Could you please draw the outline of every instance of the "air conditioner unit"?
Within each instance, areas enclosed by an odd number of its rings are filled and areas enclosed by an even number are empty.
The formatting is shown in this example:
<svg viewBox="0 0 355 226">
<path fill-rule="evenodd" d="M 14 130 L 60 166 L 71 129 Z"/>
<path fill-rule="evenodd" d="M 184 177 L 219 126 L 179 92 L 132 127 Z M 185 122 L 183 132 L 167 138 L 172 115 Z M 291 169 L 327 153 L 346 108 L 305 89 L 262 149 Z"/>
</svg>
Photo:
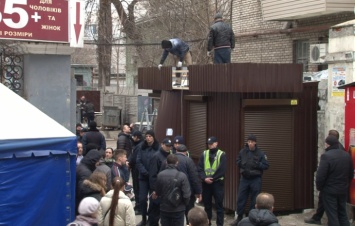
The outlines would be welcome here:
<svg viewBox="0 0 355 226">
<path fill-rule="evenodd" d="M 310 63 L 319 64 L 321 64 L 325 62 L 325 58 L 328 51 L 328 44 L 324 44 L 325 43 L 321 44 L 314 44 L 310 45 L 310 53 L 309 57 L 310 59 Z"/>
</svg>

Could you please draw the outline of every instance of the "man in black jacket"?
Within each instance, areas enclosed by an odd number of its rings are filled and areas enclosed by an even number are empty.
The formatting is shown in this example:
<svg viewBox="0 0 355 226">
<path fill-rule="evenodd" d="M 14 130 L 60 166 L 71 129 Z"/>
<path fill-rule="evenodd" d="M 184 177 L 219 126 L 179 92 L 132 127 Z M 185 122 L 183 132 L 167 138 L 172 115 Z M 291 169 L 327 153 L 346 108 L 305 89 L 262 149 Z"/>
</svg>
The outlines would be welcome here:
<svg viewBox="0 0 355 226">
<path fill-rule="evenodd" d="M 313 224 L 322 225 L 321 220 L 325 211 L 324 206 L 322 200 L 322 194 L 323 193 L 319 192 L 318 199 L 318 204 L 316 212 L 312 217 L 304 220 L 306 224 L 307 223 L 309 224 Z M 339 141 L 339 133 L 337 130 L 331 129 L 333 130 L 329 130 L 328 135 L 332 135 L 336 137 L 338 140 Z M 343 145 L 339 142 L 338 141 L 338 148 L 342 150 L 346 151 Z"/>
<path fill-rule="evenodd" d="M 350 181 L 351 181 L 354 175 L 354 170 L 352 160 L 349 154 L 340 149 L 338 139 L 334 136 L 330 135 L 325 139 L 326 145 L 325 153 L 321 157 L 316 177 L 316 187 L 322 194 L 322 200 L 328 219 L 328 225 L 335 226 L 350 226 L 349 221 L 347 217 L 346 208 L 347 195 Z"/>
<path fill-rule="evenodd" d="M 189 224 L 188 217 L 188 213 L 194 206 L 197 197 L 199 203 L 202 199 L 202 190 L 200 180 L 199 180 L 196 166 L 192 159 L 187 156 L 187 148 L 184 144 L 180 144 L 178 145 L 176 151 L 177 151 L 175 155 L 178 157 L 178 161 L 179 163 L 177 167 L 179 171 L 184 173 L 187 176 L 191 190 L 191 195 L 189 203 L 186 207 L 185 215 L 187 224 Z"/>
<path fill-rule="evenodd" d="M 169 138 L 165 138 L 162 142 L 159 151 L 155 153 L 154 154 L 150 162 L 149 175 L 149 182 L 150 190 L 152 194 L 152 200 L 149 205 L 149 220 L 150 226 L 158 226 L 159 224 L 160 208 L 160 201 L 157 197 L 156 192 L 156 184 L 158 173 L 162 170 L 162 166 L 171 152 L 172 144 L 171 140 Z"/>
<path fill-rule="evenodd" d="M 104 136 L 100 132 L 97 128 L 97 125 L 95 121 L 91 121 L 89 124 L 89 131 L 84 134 L 83 137 L 82 142 L 84 151 L 83 153 L 84 157 L 90 150 L 87 149 L 87 145 L 90 143 L 96 144 L 99 150 L 106 150 L 106 141 Z"/>
<path fill-rule="evenodd" d="M 215 16 L 215 23 L 211 26 L 210 31 L 208 38 L 208 44 L 207 51 L 208 51 L 207 55 L 210 56 L 210 52 L 214 49 L 214 62 L 215 64 L 226 63 L 230 63 L 231 61 L 231 50 L 233 50 L 235 46 L 235 38 L 234 33 L 231 27 L 225 23 L 223 21 L 222 14 L 218 13 Z"/>
<path fill-rule="evenodd" d="M 129 159 L 132 152 L 132 148 L 131 137 L 130 132 L 131 134 L 131 129 L 129 124 L 124 124 L 122 128 L 122 132 L 118 134 L 117 145 L 117 149 L 122 149 L 126 150 L 127 154 L 127 158 Z"/>
<path fill-rule="evenodd" d="M 248 217 L 247 217 L 243 219 L 239 222 L 238 226 L 255 226 L 259 225 L 268 226 L 280 226 L 280 224 L 278 224 L 278 220 L 274 214 L 271 212 L 273 212 L 274 204 L 274 196 L 268 193 L 261 193 L 257 196 L 256 200 L 255 209 L 252 209 L 249 213 Z"/>
<path fill-rule="evenodd" d="M 139 150 L 139 146 L 144 140 L 141 132 L 137 130 L 132 133 L 132 138 L 133 142 L 132 144 L 133 148 L 132 149 L 132 153 L 128 159 L 130 168 L 131 168 L 132 174 L 133 189 L 134 191 L 136 203 L 134 208 L 136 216 L 141 214 L 141 212 L 139 204 L 139 172 L 136 166 L 137 155 Z"/>
<path fill-rule="evenodd" d="M 237 209 L 236 211 L 238 216 L 236 220 L 232 225 L 236 226 L 240 220 L 242 220 L 246 205 L 249 195 L 251 200 L 249 210 L 254 209 L 257 195 L 260 193 L 262 185 L 262 179 L 263 171 L 268 169 L 269 165 L 267 158 L 263 151 L 259 149 L 256 143 L 257 140 L 255 135 L 252 134 L 248 136 L 246 145 L 239 153 L 237 160 L 237 164 L 239 168 L 240 176 L 240 180 L 238 192 L 237 205 Z"/>
<path fill-rule="evenodd" d="M 178 159 L 176 155 L 172 154 L 167 157 L 167 168 L 158 174 L 156 185 L 156 195 L 160 197 L 161 201 L 160 207 L 161 217 L 161 226 L 184 226 L 184 214 L 186 206 L 189 202 L 190 194 L 190 188 L 188 180 L 185 174 L 178 171 L 176 167 L 178 164 Z M 180 192 L 180 197 L 175 197 L 178 198 L 173 200 L 168 197 L 174 187 L 177 187 Z"/>
<path fill-rule="evenodd" d="M 139 198 L 140 206 L 142 214 L 142 221 L 136 225 L 141 226 L 145 226 L 147 223 L 147 199 L 148 193 L 151 193 L 149 180 L 150 162 L 151 159 L 156 152 L 159 151 L 159 142 L 155 138 L 155 134 L 153 130 L 148 130 L 145 134 L 145 141 L 138 146 L 137 157 L 136 167 L 138 168 L 139 172 Z M 153 220 L 155 216 L 152 217 L 149 221 Z M 150 213 L 148 217 L 151 217 Z M 152 203 L 152 198 L 151 201 Z"/>
</svg>

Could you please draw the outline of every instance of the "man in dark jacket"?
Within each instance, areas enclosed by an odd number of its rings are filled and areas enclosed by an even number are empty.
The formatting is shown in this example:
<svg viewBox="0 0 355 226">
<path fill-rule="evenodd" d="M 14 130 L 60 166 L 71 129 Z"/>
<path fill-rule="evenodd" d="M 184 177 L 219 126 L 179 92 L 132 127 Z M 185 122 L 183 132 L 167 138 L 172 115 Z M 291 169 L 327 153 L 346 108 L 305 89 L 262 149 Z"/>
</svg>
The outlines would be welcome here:
<svg viewBox="0 0 355 226">
<path fill-rule="evenodd" d="M 256 226 L 260 225 L 267 226 L 280 226 L 280 224 L 278 224 L 278 220 L 274 214 L 272 213 L 274 206 L 274 196 L 268 193 L 261 193 L 257 196 L 256 200 L 255 209 L 252 209 L 249 213 L 248 217 L 247 217 L 243 219 L 239 222 L 238 226 Z"/>
<path fill-rule="evenodd" d="M 130 158 L 130 156 L 132 152 L 132 148 L 131 137 L 130 132 L 131 134 L 131 129 L 129 124 L 124 124 L 122 128 L 122 132 L 118 134 L 117 145 L 117 149 L 122 149 L 126 150 L 127 154 L 127 158 Z"/>
<path fill-rule="evenodd" d="M 147 199 L 148 193 L 151 193 L 150 188 L 149 177 L 150 165 L 150 161 L 153 156 L 159 149 L 159 142 L 155 138 L 155 134 L 152 130 L 148 130 L 145 135 L 145 141 L 141 143 L 138 147 L 137 162 L 137 167 L 139 171 L 139 186 L 140 184 L 139 190 L 140 206 L 142 214 L 142 221 L 137 226 L 143 226 L 147 224 Z M 152 215 L 152 220 L 154 217 Z"/>
<path fill-rule="evenodd" d="M 211 137 L 207 139 L 208 149 L 203 152 L 199 160 L 198 165 L 198 172 L 200 177 L 202 181 L 202 197 L 204 204 L 205 210 L 208 216 L 209 222 L 211 225 L 212 213 L 212 198 L 214 196 L 217 215 L 217 219 L 216 220 L 217 226 L 222 226 L 224 223 L 224 209 L 223 205 L 224 195 L 224 180 L 225 174 L 227 167 L 227 163 L 226 156 L 225 152 L 218 148 L 218 142 L 216 137 Z"/>
<path fill-rule="evenodd" d="M 149 207 L 149 225 L 159 226 L 160 207 L 160 201 L 157 197 L 156 192 L 156 184 L 158 173 L 162 170 L 162 166 L 171 152 L 172 144 L 171 140 L 169 138 L 165 138 L 161 143 L 161 146 L 158 152 L 154 153 L 154 154 L 150 162 L 149 175 L 149 182 L 150 190 L 152 194 L 152 202 L 150 202 Z"/>
<path fill-rule="evenodd" d="M 263 171 L 268 169 L 269 165 L 267 158 L 263 151 L 259 149 L 256 143 L 256 136 L 251 134 L 247 139 L 247 143 L 243 149 L 239 153 L 237 160 L 237 164 L 240 170 L 240 180 L 238 192 L 237 204 L 237 208 L 236 212 L 238 216 L 236 220 L 232 225 L 237 225 L 240 220 L 242 220 L 246 204 L 250 194 L 251 197 L 250 210 L 255 207 L 256 197 L 260 193 L 262 185 L 262 179 Z"/>
<path fill-rule="evenodd" d="M 324 206 L 322 200 L 322 192 L 319 192 L 318 199 L 318 204 L 317 208 L 316 213 L 311 216 L 313 217 L 303 220 L 306 222 L 304 223 L 313 224 L 321 225 L 321 220 L 323 216 L 325 211 Z M 332 135 L 336 137 L 338 140 L 339 141 L 339 133 L 337 130 L 331 129 L 333 130 L 329 130 L 328 135 Z M 346 151 L 343 145 L 339 142 L 338 145 L 339 143 L 338 148 L 342 150 Z"/>
<path fill-rule="evenodd" d="M 207 55 L 210 56 L 210 52 L 214 49 L 214 62 L 215 64 L 226 63 L 230 63 L 231 61 L 231 50 L 233 50 L 235 46 L 235 38 L 234 33 L 231 27 L 225 23 L 223 21 L 222 14 L 218 13 L 215 16 L 215 23 L 211 26 L 210 31 L 208 38 Z"/>
<path fill-rule="evenodd" d="M 188 66 L 192 64 L 192 60 L 191 55 L 189 51 L 189 47 L 188 44 L 177 38 L 175 38 L 168 40 L 164 40 L 161 42 L 161 46 L 164 50 L 159 64 L 158 67 L 160 69 L 164 63 L 166 59 L 170 52 L 174 57 L 177 68 L 182 66 L 182 62 L 185 61 L 186 65 Z"/>
<path fill-rule="evenodd" d="M 82 159 L 80 163 L 76 169 L 76 207 L 78 206 L 83 197 L 81 193 L 82 185 L 83 187 L 83 182 L 84 180 L 89 178 L 96 168 L 96 166 L 99 162 L 101 155 L 99 151 L 94 149 L 93 149 Z"/>
<path fill-rule="evenodd" d="M 134 206 L 135 214 L 140 216 L 141 212 L 139 204 L 139 172 L 136 166 L 137 155 L 139 150 L 139 146 L 144 140 L 140 131 L 134 131 L 132 134 L 132 138 L 133 142 L 132 153 L 129 158 L 128 161 L 132 172 L 132 176 L 133 188 L 136 202 L 135 203 L 135 208 Z"/>
<path fill-rule="evenodd" d="M 189 183 L 191 191 L 191 195 L 189 203 L 186 207 L 185 215 L 187 224 L 189 224 L 188 217 L 188 213 L 194 206 L 197 197 L 199 203 L 202 199 L 202 190 L 200 181 L 198 177 L 198 174 L 196 166 L 192 159 L 187 156 L 187 148 L 184 144 L 180 144 L 177 147 L 176 151 L 177 151 L 175 155 L 178 157 L 178 161 L 179 163 L 177 167 L 179 171 L 184 173 L 187 176 Z"/>
<path fill-rule="evenodd" d="M 178 171 L 176 168 L 178 164 L 178 157 L 172 154 L 167 157 L 167 168 L 158 174 L 156 185 L 156 195 L 160 197 L 161 201 L 160 207 L 161 215 L 161 226 L 184 226 L 184 214 L 186 206 L 189 202 L 190 194 L 190 188 L 188 180 L 185 174 Z M 169 195 L 175 186 L 180 190 L 180 199 L 172 201 L 169 197 Z"/>
<path fill-rule="evenodd" d="M 334 136 L 330 135 L 325 139 L 326 145 L 325 153 L 321 157 L 316 177 L 316 187 L 322 194 L 322 200 L 328 219 L 328 225 L 335 226 L 350 226 L 349 221 L 347 217 L 346 208 L 347 195 L 350 181 L 351 181 L 354 175 L 354 170 L 352 160 L 349 154 L 340 149 L 338 139 Z"/>
<path fill-rule="evenodd" d="M 96 144 L 99 148 L 99 150 L 106 150 L 106 141 L 104 136 L 100 132 L 97 128 L 97 125 L 95 121 L 91 121 L 89 124 L 89 131 L 84 134 L 83 137 L 82 141 L 84 150 L 84 157 L 88 152 L 87 147 L 86 149 L 87 144 L 92 143 Z"/>
</svg>

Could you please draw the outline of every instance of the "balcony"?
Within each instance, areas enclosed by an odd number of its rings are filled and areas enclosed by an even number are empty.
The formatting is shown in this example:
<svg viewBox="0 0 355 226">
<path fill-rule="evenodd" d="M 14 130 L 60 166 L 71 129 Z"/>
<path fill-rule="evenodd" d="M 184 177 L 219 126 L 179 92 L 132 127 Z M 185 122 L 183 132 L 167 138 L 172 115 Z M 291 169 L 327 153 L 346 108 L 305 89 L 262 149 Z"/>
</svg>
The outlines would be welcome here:
<svg viewBox="0 0 355 226">
<path fill-rule="evenodd" d="M 355 2 L 354 0 L 261 0 L 261 4 L 263 19 L 264 21 L 279 20 L 291 20 L 307 18 L 319 16 L 336 13 L 343 12 L 354 12 Z"/>
</svg>

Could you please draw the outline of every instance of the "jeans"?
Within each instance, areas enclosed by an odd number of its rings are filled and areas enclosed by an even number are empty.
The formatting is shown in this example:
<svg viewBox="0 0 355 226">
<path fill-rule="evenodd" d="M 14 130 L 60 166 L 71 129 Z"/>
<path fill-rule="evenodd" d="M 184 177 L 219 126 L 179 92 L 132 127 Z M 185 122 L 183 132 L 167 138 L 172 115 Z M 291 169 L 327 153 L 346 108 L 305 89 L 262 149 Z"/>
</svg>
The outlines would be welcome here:
<svg viewBox="0 0 355 226">
<path fill-rule="evenodd" d="M 231 61 L 231 48 L 220 48 L 218 49 L 214 49 L 214 62 L 215 64 L 230 63 Z"/>
<path fill-rule="evenodd" d="M 260 193 L 261 189 L 261 183 L 262 181 L 260 176 L 250 179 L 245 179 L 243 176 L 240 180 L 237 202 L 237 214 L 239 215 L 243 215 L 244 213 L 245 206 L 247 202 L 250 193 L 251 197 L 250 208 L 250 210 L 255 208 L 256 198 L 259 193 Z"/>
<path fill-rule="evenodd" d="M 223 206 L 224 192 L 224 182 L 223 180 L 219 180 L 212 183 L 213 184 L 208 184 L 204 183 L 202 184 L 203 188 L 202 197 L 207 215 L 209 220 L 211 220 L 212 216 L 212 197 L 214 197 L 217 214 L 217 221 L 216 219 L 217 226 L 222 226 L 224 223 L 224 210 Z"/>
<path fill-rule="evenodd" d="M 346 207 L 347 196 L 346 194 L 340 195 L 331 194 L 324 192 L 322 192 L 323 200 L 322 198 L 323 203 L 328 219 L 328 225 L 331 226 L 349 226 L 350 224 L 347 216 Z"/>
<path fill-rule="evenodd" d="M 161 211 L 161 226 L 184 226 L 184 212 L 186 211 L 176 212 L 167 212 Z"/>
</svg>

